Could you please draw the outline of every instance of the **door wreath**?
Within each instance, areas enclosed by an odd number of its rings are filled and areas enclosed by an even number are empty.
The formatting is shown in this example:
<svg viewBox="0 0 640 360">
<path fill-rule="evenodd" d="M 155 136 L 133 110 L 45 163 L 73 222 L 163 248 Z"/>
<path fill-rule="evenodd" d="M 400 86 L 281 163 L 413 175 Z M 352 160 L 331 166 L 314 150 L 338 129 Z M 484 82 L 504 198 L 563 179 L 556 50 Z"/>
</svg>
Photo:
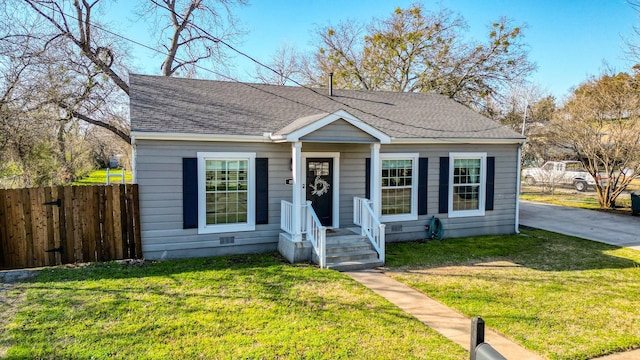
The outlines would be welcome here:
<svg viewBox="0 0 640 360">
<path fill-rule="evenodd" d="M 313 184 L 309 185 L 313 189 L 311 193 L 311 194 L 319 197 L 322 196 L 327 193 L 330 187 L 330 184 L 325 180 L 320 177 L 320 175 L 317 175 Z"/>
</svg>

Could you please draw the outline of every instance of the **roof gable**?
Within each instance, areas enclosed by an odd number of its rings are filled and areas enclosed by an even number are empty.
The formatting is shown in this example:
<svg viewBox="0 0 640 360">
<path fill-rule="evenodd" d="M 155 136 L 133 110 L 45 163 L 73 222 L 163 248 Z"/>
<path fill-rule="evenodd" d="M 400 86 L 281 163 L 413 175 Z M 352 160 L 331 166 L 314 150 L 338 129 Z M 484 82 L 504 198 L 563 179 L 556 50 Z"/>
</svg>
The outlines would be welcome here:
<svg viewBox="0 0 640 360">
<path fill-rule="evenodd" d="M 380 140 L 356 127 L 341 118 L 335 121 L 310 133 L 299 138 L 302 142 L 334 142 L 357 143 L 378 143 Z"/>
<path fill-rule="evenodd" d="M 327 129 L 332 124 L 339 122 L 344 122 L 359 130 L 369 137 L 375 139 L 384 144 L 390 142 L 390 137 L 382 132 L 358 119 L 344 110 L 340 110 L 331 114 L 323 113 L 296 119 L 284 128 L 275 133 L 271 139 L 292 142 L 299 141 L 305 137 L 310 138 L 309 135 L 322 129 Z"/>
</svg>

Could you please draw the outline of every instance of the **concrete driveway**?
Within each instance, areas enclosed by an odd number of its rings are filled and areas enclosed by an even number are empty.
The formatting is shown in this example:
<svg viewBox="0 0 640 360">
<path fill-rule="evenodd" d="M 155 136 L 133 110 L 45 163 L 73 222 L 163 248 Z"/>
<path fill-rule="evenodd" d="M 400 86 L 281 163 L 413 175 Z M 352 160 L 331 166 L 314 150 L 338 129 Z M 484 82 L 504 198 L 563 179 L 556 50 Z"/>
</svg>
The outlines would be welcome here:
<svg viewBox="0 0 640 360">
<path fill-rule="evenodd" d="M 601 242 L 622 247 L 629 247 L 640 251 L 640 216 L 624 215 L 553 205 L 526 201 L 520 200 L 520 225 L 523 225 Z"/>
</svg>

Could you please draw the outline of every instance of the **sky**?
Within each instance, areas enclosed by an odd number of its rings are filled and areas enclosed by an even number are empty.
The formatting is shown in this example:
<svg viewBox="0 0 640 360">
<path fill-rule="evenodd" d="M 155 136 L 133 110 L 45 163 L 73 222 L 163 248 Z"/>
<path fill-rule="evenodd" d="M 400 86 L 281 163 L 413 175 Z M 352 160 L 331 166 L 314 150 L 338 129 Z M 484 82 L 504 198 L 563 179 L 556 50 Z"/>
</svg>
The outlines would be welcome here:
<svg viewBox="0 0 640 360">
<path fill-rule="evenodd" d="M 526 24 L 524 42 L 530 46 L 530 60 L 537 64 L 537 70 L 529 80 L 560 100 L 567 96 L 572 89 L 592 76 L 600 74 L 606 65 L 616 71 L 630 71 L 632 64 L 627 55 L 625 41 L 634 37 L 634 26 L 640 26 L 640 18 L 626 0 L 443 0 L 434 1 L 422 0 L 426 9 L 436 11 L 441 8 L 446 8 L 460 14 L 468 24 L 468 38 L 483 42 L 487 37 L 487 27 L 503 16 L 513 20 L 515 25 Z M 233 12 L 240 21 L 240 25 L 249 32 L 234 47 L 264 63 L 269 63 L 278 47 L 285 43 L 303 51 L 311 51 L 312 32 L 319 27 L 348 20 L 368 23 L 374 18 L 388 17 L 396 7 L 409 7 L 416 0 L 294 0 L 250 0 L 249 6 L 234 8 Z M 132 53 L 135 58 L 136 72 L 151 74 L 159 74 L 160 57 L 151 58 L 148 52 L 132 45 Z M 236 65 L 232 72 L 233 77 L 241 81 L 252 81 L 250 74 L 255 73 L 255 64 L 239 56 L 234 59 Z M 138 24 L 128 24 L 126 35 L 142 42 L 152 44 L 145 36 L 149 27 Z M 109 15 L 124 21 L 131 18 L 108 10 Z M 120 6 L 121 11 L 129 11 L 126 7 Z"/>
</svg>

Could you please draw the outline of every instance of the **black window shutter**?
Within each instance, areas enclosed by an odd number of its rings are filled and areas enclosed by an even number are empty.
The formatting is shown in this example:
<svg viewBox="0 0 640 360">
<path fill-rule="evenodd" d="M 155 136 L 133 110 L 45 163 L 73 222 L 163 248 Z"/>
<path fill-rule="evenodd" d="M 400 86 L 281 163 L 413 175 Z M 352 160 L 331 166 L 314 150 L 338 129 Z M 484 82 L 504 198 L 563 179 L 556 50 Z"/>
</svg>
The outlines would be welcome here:
<svg viewBox="0 0 640 360">
<path fill-rule="evenodd" d="M 418 215 L 427 215 L 427 185 L 428 163 L 428 158 L 419 158 L 418 181 Z"/>
<path fill-rule="evenodd" d="M 183 158 L 183 229 L 198 228 L 198 181 L 197 158 Z"/>
<path fill-rule="evenodd" d="M 448 205 L 449 173 L 449 157 L 440 157 L 439 185 L 439 213 L 448 213 Z"/>
<path fill-rule="evenodd" d="M 365 167 L 365 198 L 370 199 L 371 191 L 371 158 L 366 158 Z"/>
<path fill-rule="evenodd" d="M 487 157 L 486 182 L 486 193 L 485 210 L 493 210 L 494 206 L 494 194 L 495 172 L 495 157 Z"/>
<path fill-rule="evenodd" d="M 255 187 L 256 195 L 256 211 L 255 218 L 256 224 L 268 224 L 268 158 L 255 158 L 255 164 L 256 174 L 255 178 L 256 182 Z"/>
</svg>

